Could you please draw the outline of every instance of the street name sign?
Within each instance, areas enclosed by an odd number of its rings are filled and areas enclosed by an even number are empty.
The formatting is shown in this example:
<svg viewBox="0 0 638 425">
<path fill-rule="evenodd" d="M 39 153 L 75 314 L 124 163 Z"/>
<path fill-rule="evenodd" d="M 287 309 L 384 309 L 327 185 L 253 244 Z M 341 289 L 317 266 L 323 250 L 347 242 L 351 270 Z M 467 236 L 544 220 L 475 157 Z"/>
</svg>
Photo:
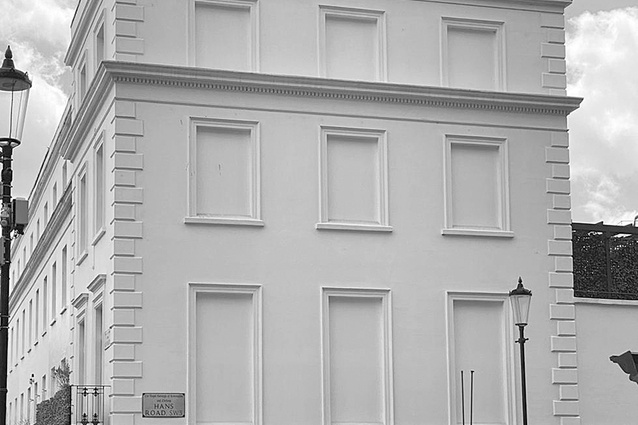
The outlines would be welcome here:
<svg viewBox="0 0 638 425">
<path fill-rule="evenodd" d="M 151 418 L 185 418 L 185 393 L 142 393 L 142 417 Z"/>
</svg>

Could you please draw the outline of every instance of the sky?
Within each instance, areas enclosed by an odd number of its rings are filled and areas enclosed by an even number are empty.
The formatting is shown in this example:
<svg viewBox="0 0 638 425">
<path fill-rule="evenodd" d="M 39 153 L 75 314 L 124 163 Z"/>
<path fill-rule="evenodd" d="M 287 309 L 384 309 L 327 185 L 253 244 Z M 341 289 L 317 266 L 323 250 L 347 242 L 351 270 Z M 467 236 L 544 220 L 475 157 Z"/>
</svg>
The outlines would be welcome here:
<svg viewBox="0 0 638 425">
<path fill-rule="evenodd" d="M 566 9 L 567 34 L 568 95 L 585 98 L 580 108 L 569 116 L 572 196 L 572 219 L 577 222 L 594 222 L 603 221 L 607 224 L 630 224 L 638 214 L 638 71 L 638 0 L 574 0 L 573 4 Z"/>
<path fill-rule="evenodd" d="M 585 98 L 580 108 L 569 116 L 572 196 L 572 217 L 575 222 L 594 222 L 603 221 L 607 224 L 629 224 L 638 214 L 638 72 L 638 0 L 575 0 L 566 10 L 567 32 L 568 95 Z M 7 44 L 11 44 L 17 69 L 28 71 L 33 81 L 22 144 L 14 153 L 14 196 L 28 197 L 64 109 L 70 88 L 71 76 L 63 61 L 70 38 L 70 24 L 77 0 L 2 0 L 3 12 L 0 16 L 0 47 L 3 51 Z"/>
</svg>

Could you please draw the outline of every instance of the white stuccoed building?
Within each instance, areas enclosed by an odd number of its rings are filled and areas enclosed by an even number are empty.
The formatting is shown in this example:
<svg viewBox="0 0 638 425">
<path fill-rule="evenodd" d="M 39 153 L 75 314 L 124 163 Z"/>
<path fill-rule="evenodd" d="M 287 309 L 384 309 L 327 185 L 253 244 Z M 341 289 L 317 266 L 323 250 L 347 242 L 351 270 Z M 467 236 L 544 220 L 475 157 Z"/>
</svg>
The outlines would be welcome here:
<svg viewBox="0 0 638 425">
<path fill-rule="evenodd" d="M 565 95 L 564 0 L 336 0 L 332 1 L 238 0 L 81 0 L 72 23 L 72 39 L 66 59 L 74 74 L 74 92 L 32 193 L 30 226 L 13 245 L 8 424 L 34 417 L 35 405 L 56 392 L 50 370 L 68 359 L 74 386 L 105 386 L 105 422 L 110 425 L 171 424 L 333 425 L 340 424 L 458 424 L 469 418 L 470 380 L 461 394 L 460 373 L 474 371 L 473 423 L 521 424 L 519 358 L 508 298 L 520 275 L 533 294 L 526 348 L 530 424 L 580 425 L 587 393 L 580 385 L 572 275 L 567 117 L 581 102 Z M 143 410 L 142 394 L 185 394 L 184 417 L 162 418 Z"/>
</svg>

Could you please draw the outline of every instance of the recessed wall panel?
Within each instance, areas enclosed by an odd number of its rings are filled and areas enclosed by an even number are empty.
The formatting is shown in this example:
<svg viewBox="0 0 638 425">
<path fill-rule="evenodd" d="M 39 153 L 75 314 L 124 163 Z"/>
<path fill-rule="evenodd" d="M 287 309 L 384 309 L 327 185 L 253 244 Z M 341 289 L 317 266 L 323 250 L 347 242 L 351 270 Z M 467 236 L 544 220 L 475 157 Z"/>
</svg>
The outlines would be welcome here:
<svg viewBox="0 0 638 425">
<path fill-rule="evenodd" d="M 252 39 L 251 8 L 240 5 L 234 5 L 230 2 L 195 2 L 195 65 L 201 67 L 247 71 L 252 70 Z"/>
<path fill-rule="evenodd" d="M 444 17 L 442 21 L 442 36 L 441 55 L 442 85 L 457 88 L 500 91 L 506 89 L 505 45 L 504 22 Z"/>
<path fill-rule="evenodd" d="M 511 333 L 511 323 L 509 319 L 507 294 L 491 294 L 453 293 L 448 295 L 448 326 L 450 389 L 450 411 L 452 424 L 462 424 L 464 406 L 465 420 L 469 420 L 470 402 L 473 410 L 473 424 L 496 424 L 503 425 L 512 424 L 515 418 L 514 407 L 515 396 L 513 392 L 511 346 L 514 339 Z M 461 372 L 463 372 L 463 386 L 461 382 Z"/>
<path fill-rule="evenodd" d="M 477 144 L 452 143 L 451 150 L 453 221 L 454 227 L 483 228 L 499 229 L 501 225 L 501 200 L 500 159 L 498 146 Z"/>
<path fill-rule="evenodd" d="M 442 233 L 446 235 L 461 235 L 511 237 L 515 234 L 510 230 L 509 206 L 508 140 L 502 138 L 446 135 L 445 190 L 446 195 L 445 212 L 445 223 Z"/>
<path fill-rule="evenodd" d="M 197 130 L 196 141 L 196 210 L 198 216 L 231 216 L 250 217 L 252 213 L 253 150 L 250 129 L 245 129 L 199 126 Z"/>
<path fill-rule="evenodd" d="M 383 390 L 383 369 L 383 321 L 382 300 L 378 298 L 332 298 L 329 305 L 330 323 L 330 399 L 332 423 L 383 423 Z"/>
<path fill-rule="evenodd" d="M 227 423 L 254 424 L 254 376 L 255 340 L 253 296 L 249 294 L 219 293 L 197 292 L 196 297 L 195 365 L 194 378 L 196 382 L 196 406 L 195 411 L 197 424 Z"/>
<path fill-rule="evenodd" d="M 467 392 L 464 400 L 469 401 L 470 391 L 471 370 L 474 370 L 474 420 L 478 423 L 486 423 L 505 424 L 505 414 L 504 385 L 505 379 L 503 367 L 504 363 L 503 353 L 502 304 L 471 301 L 456 301 L 454 310 L 455 342 L 455 353 L 457 370 L 464 370 L 466 381 L 465 389 Z M 457 402 L 457 417 L 461 417 L 461 405 Z M 461 400 L 460 387 L 457 400 Z"/>
<path fill-rule="evenodd" d="M 320 217 L 316 227 L 322 229 L 366 230 L 376 231 L 390 231 L 388 212 L 387 144 L 385 130 L 331 127 L 323 127 L 321 131 L 320 152 Z"/>
<path fill-rule="evenodd" d="M 365 19 L 354 17 L 327 15 L 325 23 L 326 63 L 326 76 L 330 78 L 370 80 L 377 80 L 379 73 L 379 46 L 377 20 Z"/>
<path fill-rule="evenodd" d="M 341 135 L 329 135 L 327 139 L 327 145 L 328 215 L 329 221 L 339 221 L 346 222 L 350 221 L 379 223 L 379 180 L 378 169 L 379 165 L 378 152 L 378 138 L 352 137 Z"/>
<path fill-rule="evenodd" d="M 386 290 L 346 288 L 323 288 L 323 389 L 324 425 L 352 424 L 371 425 L 393 425 L 392 349 L 390 292 Z"/>
<path fill-rule="evenodd" d="M 479 29 L 458 27 L 448 27 L 448 74 L 450 87 L 478 89 L 493 90 L 498 89 L 496 62 L 497 55 L 496 32 Z"/>
</svg>

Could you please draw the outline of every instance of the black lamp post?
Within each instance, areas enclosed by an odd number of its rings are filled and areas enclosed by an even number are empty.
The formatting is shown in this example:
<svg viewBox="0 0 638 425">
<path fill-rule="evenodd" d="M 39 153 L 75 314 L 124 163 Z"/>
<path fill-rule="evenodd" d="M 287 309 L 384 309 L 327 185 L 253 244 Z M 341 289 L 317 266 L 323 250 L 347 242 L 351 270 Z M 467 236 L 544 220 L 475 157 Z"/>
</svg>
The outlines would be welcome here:
<svg viewBox="0 0 638 425">
<path fill-rule="evenodd" d="M 12 202 L 11 194 L 12 172 L 11 166 L 13 149 L 19 145 L 23 130 L 29 91 L 33 84 L 26 73 L 15 69 L 10 48 L 8 46 L 0 72 L 0 111 L 8 113 L 8 120 L 0 118 L 0 144 L 2 159 L 1 183 L 2 189 L 0 211 L 0 225 L 2 229 L 2 241 L 0 241 L 0 298 L 0 425 L 6 425 L 8 352 L 9 294 L 9 276 L 10 266 L 11 232 L 15 230 L 21 232 L 23 227 L 26 223 L 26 209 L 24 204 L 17 205 Z"/>
<path fill-rule="evenodd" d="M 509 296 L 514 316 L 514 323 L 519 329 L 519 338 L 516 342 L 520 344 L 521 379 L 522 393 L 522 403 L 523 425 L 527 425 L 527 404 L 526 383 L 525 360 L 525 354 L 524 345 L 527 340 L 524 336 L 524 329 L 528 322 L 529 309 L 532 295 L 531 291 L 523 287 L 522 278 L 519 277 L 518 284 L 516 288 L 509 292 Z"/>
</svg>

